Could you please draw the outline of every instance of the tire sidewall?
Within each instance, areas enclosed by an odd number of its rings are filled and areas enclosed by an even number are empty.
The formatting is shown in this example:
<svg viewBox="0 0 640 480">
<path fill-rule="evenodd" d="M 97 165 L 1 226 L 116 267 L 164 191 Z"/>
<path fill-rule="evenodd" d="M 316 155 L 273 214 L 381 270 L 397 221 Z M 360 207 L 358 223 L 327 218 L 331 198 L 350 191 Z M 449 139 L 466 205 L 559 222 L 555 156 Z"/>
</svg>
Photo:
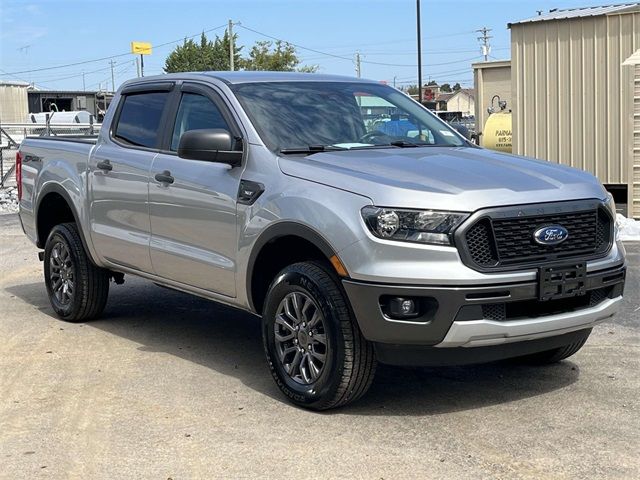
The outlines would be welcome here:
<svg viewBox="0 0 640 480">
<path fill-rule="evenodd" d="M 64 227 L 56 226 L 49 235 L 46 242 L 44 254 L 44 269 L 45 283 L 50 302 L 56 314 L 63 318 L 73 317 L 80 305 L 81 288 L 82 288 L 81 282 L 82 280 L 79 275 L 79 259 L 72 240 L 67 233 Z M 69 304 L 65 305 L 61 304 L 56 298 L 52 288 L 50 277 L 50 264 L 51 252 L 54 246 L 60 242 L 65 244 L 71 256 L 73 264 L 72 267 L 74 282 L 74 290 L 72 300 Z"/>
<path fill-rule="evenodd" d="M 269 367 L 274 378 L 280 389 L 294 402 L 306 406 L 312 406 L 333 395 L 338 388 L 342 377 L 345 356 L 344 341 L 339 314 L 330 292 L 325 288 L 314 278 L 297 265 L 293 265 L 280 273 L 276 278 L 269 289 L 262 319 L 263 341 Z M 324 317 L 324 325 L 327 338 L 327 359 L 320 377 L 313 383 L 309 385 L 304 385 L 297 382 L 288 375 L 278 357 L 274 339 L 275 317 L 279 304 L 287 294 L 296 291 L 307 294 L 316 302 Z"/>
</svg>

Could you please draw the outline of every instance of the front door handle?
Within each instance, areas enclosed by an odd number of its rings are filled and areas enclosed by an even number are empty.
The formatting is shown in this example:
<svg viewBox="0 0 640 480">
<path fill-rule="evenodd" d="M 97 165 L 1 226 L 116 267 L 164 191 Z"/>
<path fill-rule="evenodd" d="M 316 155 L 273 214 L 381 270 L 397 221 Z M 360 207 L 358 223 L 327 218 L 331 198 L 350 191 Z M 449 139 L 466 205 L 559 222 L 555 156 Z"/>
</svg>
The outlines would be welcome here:
<svg viewBox="0 0 640 480">
<path fill-rule="evenodd" d="M 163 183 L 172 184 L 174 181 L 174 177 L 171 176 L 171 172 L 167 170 L 166 170 L 161 173 L 157 173 L 154 178 L 159 182 Z"/>
<path fill-rule="evenodd" d="M 105 171 L 111 171 L 113 168 L 109 160 L 102 160 L 104 161 L 99 161 L 96 166 L 97 166 L 98 169 Z"/>
</svg>

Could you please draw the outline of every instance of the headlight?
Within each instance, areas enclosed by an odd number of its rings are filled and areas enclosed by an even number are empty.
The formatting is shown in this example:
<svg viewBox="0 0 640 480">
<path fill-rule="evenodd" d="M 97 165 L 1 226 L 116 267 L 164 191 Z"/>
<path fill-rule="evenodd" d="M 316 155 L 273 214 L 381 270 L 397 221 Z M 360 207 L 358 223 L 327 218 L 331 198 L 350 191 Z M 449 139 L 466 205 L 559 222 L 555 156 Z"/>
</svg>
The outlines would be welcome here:
<svg viewBox="0 0 640 480">
<path fill-rule="evenodd" d="M 614 199 L 612 194 L 608 192 L 607 193 L 607 199 L 605 203 L 611 214 L 615 222 L 616 219 L 616 207 Z"/>
<path fill-rule="evenodd" d="M 365 223 L 371 232 L 376 236 L 384 239 L 442 245 L 452 245 L 452 233 L 468 216 L 468 214 L 452 212 L 428 210 L 423 211 L 415 210 L 406 210 L 369 206 L 362 208 L 361 213 Z"/>
</svg>

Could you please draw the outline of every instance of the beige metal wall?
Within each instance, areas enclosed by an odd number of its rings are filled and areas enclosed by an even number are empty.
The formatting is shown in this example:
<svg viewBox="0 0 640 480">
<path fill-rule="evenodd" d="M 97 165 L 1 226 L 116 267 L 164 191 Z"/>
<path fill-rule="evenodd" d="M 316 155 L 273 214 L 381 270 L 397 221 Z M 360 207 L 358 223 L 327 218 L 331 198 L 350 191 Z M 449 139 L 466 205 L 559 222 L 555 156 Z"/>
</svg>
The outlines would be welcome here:
<svg viewBox="0 0 640 480">
<path fill-rule="evenodd" d="M 490 105 L 491 99 L 496 94 L 500 96 L 501 100 L 507 101 L 507 110 L 512 109 L 511 78 L 511 61 L 496 61 L 477 63 L 472 65 L 474 70 L 475 102 L 475 106 L 476 128 L 478 132 L 482 131 L 488 117 L 487 109 Z"/>
<path fill-rule="evenodd" d="M 629 208 L 630 216 L 640 219 L 640 65 L 635 65 L 632 69 L 635 73 L 634 77 L 633 120 L 633 166 L 630 185 L 629 200 Z"/>
<path fill-rule="evenodd" d="M 596 174 L 603 183 L 627 184 L 631 177 L 633 149 L 632 142 L 633 69 L 621 67 L 622 62 L 640 46 L 640 12 L 612 15 L 526 23 L 511 26 L 513 117 L 513 139 L 514 153 L 535 157 L 578 167 Z"/>
<path fill-rule="evenodd" d="M 0 123 L 18 123 L 26 121 L 28 114 L 27 85 L 0 84 Z"/>
</svg>

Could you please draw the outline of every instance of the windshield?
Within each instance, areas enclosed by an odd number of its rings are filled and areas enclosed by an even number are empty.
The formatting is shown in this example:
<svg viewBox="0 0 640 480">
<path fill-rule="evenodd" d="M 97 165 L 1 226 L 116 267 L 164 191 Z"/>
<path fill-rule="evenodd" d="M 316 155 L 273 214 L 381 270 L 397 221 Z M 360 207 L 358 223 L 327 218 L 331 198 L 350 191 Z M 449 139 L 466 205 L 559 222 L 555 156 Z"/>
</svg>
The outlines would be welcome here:
<svg viewBox="0 0 640 480">
<path fill-rule="evenodd" d="M 231 87 L 265 143 L 272 151 L 285 153 L 297 151 L 330 149 L 373 148 L 377 146 L 461 146 L 467 143 L 449 127 L 399 90 L 380 84 L 353 82 L 271 82 L 236 84 Z"/>
</svg>

